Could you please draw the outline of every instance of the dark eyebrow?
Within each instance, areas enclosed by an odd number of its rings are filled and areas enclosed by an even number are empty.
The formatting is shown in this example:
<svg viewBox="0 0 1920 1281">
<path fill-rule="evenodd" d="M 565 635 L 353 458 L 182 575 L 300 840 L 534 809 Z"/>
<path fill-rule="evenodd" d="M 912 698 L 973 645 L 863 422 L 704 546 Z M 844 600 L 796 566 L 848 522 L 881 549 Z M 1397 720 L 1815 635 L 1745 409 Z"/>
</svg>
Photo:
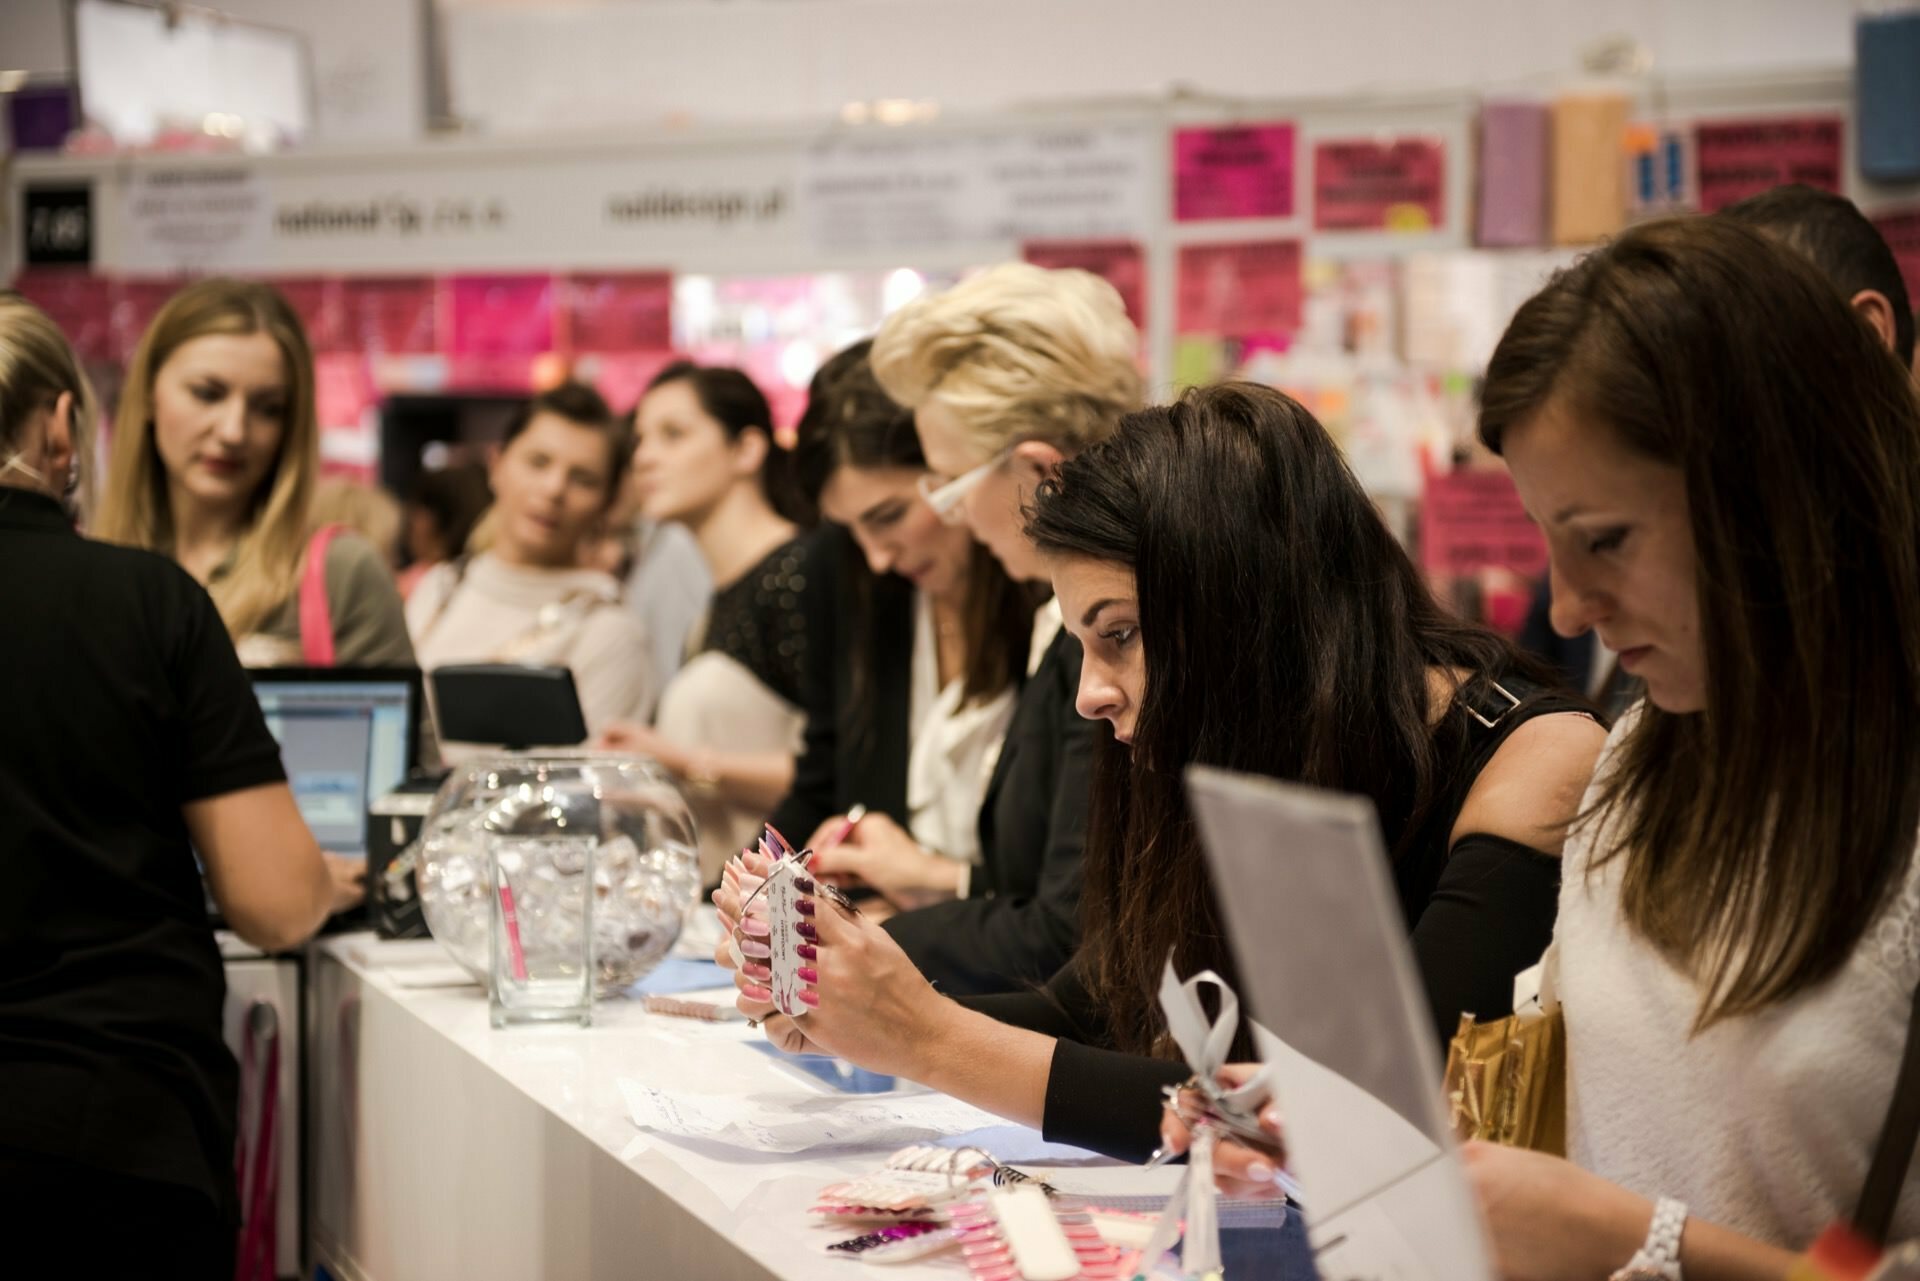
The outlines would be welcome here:
<svg viewBox="0 0 1920 1281">
<path fill-rule="evenodd" d="M 892 496 L 874 504 L 860 514 L 857 521 L 869 521 L 875 518 L 876 514 L 885 508 L 899 504 L 902 500 L 897 496 Z"/>
<path fill-rule="evenodd" d="M 1083 613 L 1081 626 L 1086 627 L 1091 626 L 1101 611 L 1110 606 L 1120 605 L 1126 602 L 1119 598 L 1104 598 L 1091 606 Z"/>
</svg>

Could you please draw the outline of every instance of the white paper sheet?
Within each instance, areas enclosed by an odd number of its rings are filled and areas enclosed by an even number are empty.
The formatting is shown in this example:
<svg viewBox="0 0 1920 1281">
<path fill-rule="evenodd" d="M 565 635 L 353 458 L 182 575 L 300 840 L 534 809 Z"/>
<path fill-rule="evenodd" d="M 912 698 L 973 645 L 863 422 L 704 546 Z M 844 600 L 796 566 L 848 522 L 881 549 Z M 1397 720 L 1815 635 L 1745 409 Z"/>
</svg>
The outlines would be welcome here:
<svg viewBox="0 0 1920 1281">
<path fill-rule="evenodd" d="M 664 1091 L 624 1077 L 618 1083 L 636 1126 L 669 1137 L 706 1141 L 762 1152 L 789 1153 L 836 1147 L 896 1147 L 1000 1124 L 996 1117 L 953 1098 L 930 1092 L 877 1095 L 832 1095 L 802 1091 L 733 1096 Z"/>
</svg>

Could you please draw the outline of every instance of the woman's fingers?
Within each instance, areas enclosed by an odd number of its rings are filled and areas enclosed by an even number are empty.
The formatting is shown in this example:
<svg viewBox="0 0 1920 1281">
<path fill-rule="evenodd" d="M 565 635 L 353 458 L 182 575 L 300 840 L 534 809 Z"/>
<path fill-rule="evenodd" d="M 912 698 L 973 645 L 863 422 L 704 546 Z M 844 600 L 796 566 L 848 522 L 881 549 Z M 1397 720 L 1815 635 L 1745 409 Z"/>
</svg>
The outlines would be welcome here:
<svg viewBox="0 0 1920 1281">
<path fill-rule="evenodd" d="M 1251 1149 L 1235 1141 L 1222 1139 L 1214 1150 L 1215 1183 L 1219 1189 L 1240 1196 L 1275 1196 L 1283 1194 L 1276 1182 L 1279 1168 L 1271 1155 Z"/>
</svg>

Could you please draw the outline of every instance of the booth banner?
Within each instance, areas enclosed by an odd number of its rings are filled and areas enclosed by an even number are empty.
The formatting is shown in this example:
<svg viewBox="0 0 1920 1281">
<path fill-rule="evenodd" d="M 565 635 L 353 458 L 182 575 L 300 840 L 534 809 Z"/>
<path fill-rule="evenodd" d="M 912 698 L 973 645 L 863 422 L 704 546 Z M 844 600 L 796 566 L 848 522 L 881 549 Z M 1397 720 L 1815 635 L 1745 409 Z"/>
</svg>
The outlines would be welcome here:
<svg viewBox="0 0 1920 1281">
<path fill-rule="evenodd" d="M 130 362 L 140 341 L 163 306 L 186 282 L 181 278 L 162 280 L 116 280 L 111 283 L 111 330 L 116 361 L 122 364 Z"/>
<path fill-rule="evenodd" d="M 120 238 L 114 247 L 117 259 L 147 264 L 161 274 L 208 274 L 231 270 L 258 270 L 270 261 L 272 194 L 269 183 L 255 167 L 241 162 L 216 165 L 139 168 L 126 171 L 118 205 Z"/>
<path fill-rule="evenodd" d="M 310 275 L 473 270 L 521 271 L 658 265 L 687 258 L 724 265 L 792 264 L 794 159 L 788 150 L 769 147 L 707 154 L 689 151 L 628 157 L 557 152 L 515 160 L 457 152 L 399 167 L 381 157 L 322 166 L 279 157 L 255 162 L 148 167 L 139 161 L 96 178 L 97 203 L 112 219 L 98 240 L 94 266 L 105 274 L 159 276 L 213 272 Z"/>
<path fill-rule="evenodd" d="M 1700 211 L 1710 213 L 1781 184 L 1800 183 L 1837 194 L 1843 190 L 1843 120 L 1837 116 L 1716 121 L 1696 125 L 1696 154 Z"/>
<path fill-rule="evenodd" d="M 1131 240 L 1097 240 L 1093 241 L 1050 241 L 1030 242 L 1023 247 L 1023 257 L 1026 262 L 1049 269 L 1078 268 L 1099 276 L 1113 286 L 1120 295 L 1129 319 L 1144 333 L 1146 325 L 1145 300 L 1146 276 L 1144 251 L 1140 242 Z"/>
<path fill-rule="evenodd" d="M 945 245 L 991 245 L 1040 239 L 1143 238 L 1152 226 L 1157 132 L 1143 125 L 1121 124 L 975 132 L 887 130 L 851 132 L 825 139 L 806 152 L 797 197 L 812 246 L 828 255 L 868 254 Z"/>
<path fill-rule="evenodd" d="M 1510 477 L 1503 468 L 1461 468 L 1428 477 L 1420 517 L 1421 565 L 1432 574 L 1467 575 L 1489 567 L 1508 569 L 1526 578 L 1544 574 L 1549 559 L 1541 531 L 1529 518 Z"/>
<path fill-rule="evenodd" d="M 1907 288 L 1910 302 L 1920 298 L 1920 207 L 1901 210 L 1881 211 L 1871 215 L 1872 221 L 1892 250 Z"/>
<path fill-rule="evenodd" d="M 1182 222 L 1225 219 L 1292 218 L 1295 210 L 1296 127 L 1291 121 L 1247 126 L 1188 128 L 1175 130 L 1173 144 L 1175 218 Z"/>
<path fill-rule="evenodd" d="M 288 301 L 301 318 L 312 350 L 317 354 L 351 351 L 352 347 L 346 342 L 347 329 L 342 308 L 340 280 L 321 277 L 281 277 L 270 282 Z"/>
<path fill-rule="evenodd" d="M 1363 140 L 1331 140 L 1315 143 L 1313 178 L 1313 222 L 1316 231 L 1388 231 L 1420 233 L 1444 229 L 1446 161 L 1444 142 L 1431 138 L 1404 138 L 1386 142 Z"/>
<path fill-rule="evenodd" d="M 563 345 L 571 351 L 595 352 L 663 351 L 672 348 L 673 277 L 665 272 L 574 274 L 561 280 Z"/>
<path fill-rule="evenodd" d="M 1178 252 L 1178 334 L 1267 339 L 1296 332 L 1300 326 L 1303 300 L 1301 243 L 1295 239 L 1184 246 Z"/>
</svg>

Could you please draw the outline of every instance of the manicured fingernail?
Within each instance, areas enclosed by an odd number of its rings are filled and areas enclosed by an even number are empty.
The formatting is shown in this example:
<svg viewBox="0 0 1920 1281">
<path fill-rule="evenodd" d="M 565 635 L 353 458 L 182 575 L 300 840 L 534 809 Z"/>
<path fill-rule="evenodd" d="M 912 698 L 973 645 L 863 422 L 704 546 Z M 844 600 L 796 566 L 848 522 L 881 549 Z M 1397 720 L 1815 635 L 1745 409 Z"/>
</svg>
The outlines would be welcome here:
<svg viewBox="0 0 1920 1281">
<path fill-rule="evenodd" d="M 813 916 L 816 910 L 814 901 L 809 898 L 800 898 L 795 901 L 795 909 L 801 914 L 807 916 Z"/>
<path fill-rule="evenodd" d="M 809 942 L 796 945 L 795 952 L 801 959 L 810 960 L 817 959 L 818 954 L 817 947 Z"/>
<path fill-rule="evenodd" d="M 801 937 L 810 941 L 818 942 L 818 931 L 812 923 L 807 921 L 800 921 L 795 926 L 795 930 Z"/>
<path fill-rule="evenodd" d="M 818 983 L 818 974 L 815 968 L 807 966 L 801 966 L 796 969 L 797 977 L 804 983 Z"/>
<path fill-rule="evenodd" d="M 1251 1181 L 1269 1183 L 1274 1181 L 1276 1171 L 1272 1165 L 1262 1160 L 1254 1160 L 1247 1168 L 1247 1175 Z"/>
<path fill-rule="evenodd" d="M 1259 1115 L 1259 1120 L 1262 1126 L 1271 1132 L 1278 1134 L 1282 1126 L 1282 1118 L 1280 1112 L 1277 1108 L 1269 1106 L 1261 1111 Z"/>
<path fill-rule="evenodd" d="M 801 894 L 812 895 L 816 889 L 814 882 L 806 877 L 795 876 L 793 880 L 794 886 Z"/>
<path fill-rule="evenodd" d="M 765 919 L 750 913 L 739 923 L 741 932 L 753 937 L 763 939 L 770 937 L 770 925 Z"/>
<path fill-rule="evenodd" d="M 757 963 L 748 963 L 742 967 L 740 972 L 748 977 L 765 981 L 771 979 L 772 975 L 770 966 Z"/>
<path fill-rule="evenodd" d="M 817 1008 L 820 1004 L 819 994 L 812 988 L 800 988 L 797 994 L 801 1002 L 811 1007 Z"/>
<path fill-rule="evenodd" d="M 743 955 L 763 960 L 770 959 L 772 955 L 771 947 L 767 943 L 751 938 L 747 938 L 739 941 L 740 950 Z"/>
<path fill-rule="evenodd" d="M 749 999 L 757 1002 L 766 1003 L 772 1003 L 772 994 L 770 989 L 755 984 L 741 984 L 740 989 L 741 993 Z"/>
<path fill-rule="evenodd" d="M 736 932 L 737 924 L 728 914 L 716 908 L 716 913 L 723 933 L 731 934 Z"/>
</svg>

